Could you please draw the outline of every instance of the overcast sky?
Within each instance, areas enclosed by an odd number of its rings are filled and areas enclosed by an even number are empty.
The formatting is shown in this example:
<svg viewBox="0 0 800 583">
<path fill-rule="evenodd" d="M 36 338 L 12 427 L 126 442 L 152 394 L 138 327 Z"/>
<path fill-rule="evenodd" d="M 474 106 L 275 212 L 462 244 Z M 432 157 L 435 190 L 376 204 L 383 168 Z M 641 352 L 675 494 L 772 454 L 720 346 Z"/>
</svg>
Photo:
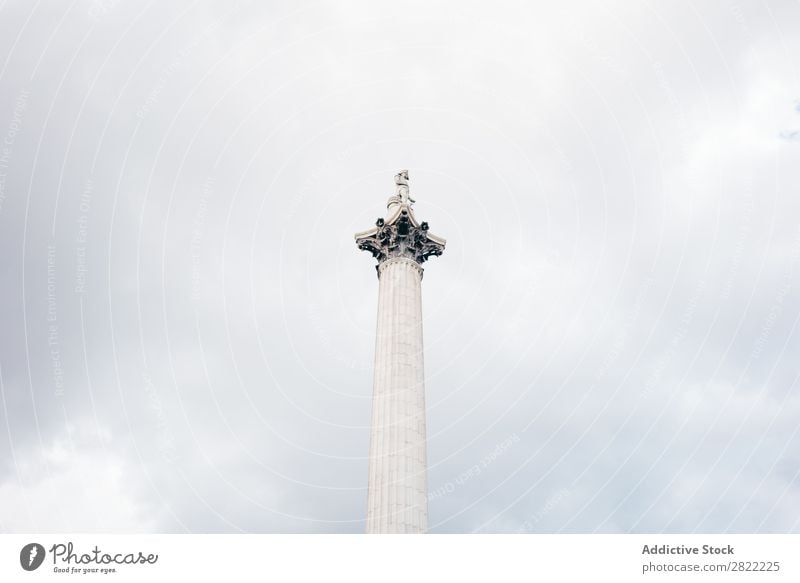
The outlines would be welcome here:
<svg viewBox="0 0 800 583">
<path fill-rule="evenodd" d="M 364 527 L 377 287 L 373 260 L 352 239 L 383 215 L 396 171 L 408 167 L 417 217 L 448 241 L 445 254 L 426 263 L 423 288 L 428 416 L 429 508 L 431 532 L 800 532 L 800 194 L 800 6 L 795 2 L 538 2 L 182 2 L 10 0 L 0 10 L 0 531 L 361 532 Z"/>
</svg>

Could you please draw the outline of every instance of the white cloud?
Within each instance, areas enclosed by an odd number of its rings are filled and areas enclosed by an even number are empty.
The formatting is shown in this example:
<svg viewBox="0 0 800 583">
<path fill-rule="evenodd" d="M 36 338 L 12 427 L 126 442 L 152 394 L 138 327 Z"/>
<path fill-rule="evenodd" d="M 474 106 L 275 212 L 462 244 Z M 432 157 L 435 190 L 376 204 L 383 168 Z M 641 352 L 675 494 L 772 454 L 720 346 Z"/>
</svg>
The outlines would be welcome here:
<svg viewBox="0 0 800 583">
<path fill-rule="evenodd" d="M 141 469 L 106 446 L 113 438 L 108 430 L 95 427 L 86 419 L 76 426 L 71 426 L 42 447 L 25 446 L 14 453 L 14 475 L 0 485 L 0 515 L 4 532 L 149 532 L 156 528 L 158 517 L 150 515 L 140 501 L 140 493 L 133 485 L 141 481 Z"/>
</svg>

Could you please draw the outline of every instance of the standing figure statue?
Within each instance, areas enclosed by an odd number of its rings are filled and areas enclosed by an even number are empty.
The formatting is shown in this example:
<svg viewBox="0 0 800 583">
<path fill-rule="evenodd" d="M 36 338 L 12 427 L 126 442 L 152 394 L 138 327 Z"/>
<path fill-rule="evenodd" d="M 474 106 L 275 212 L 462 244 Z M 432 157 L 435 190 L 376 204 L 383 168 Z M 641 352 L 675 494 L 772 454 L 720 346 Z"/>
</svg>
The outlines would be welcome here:
<svg viewBox="0 0 800 583">
<path fill-rule="evenodd" d="M 409 193 L 408 178 L 408 170 L 402 170 L 397 174 L 395 175 L 396 191 L 397 196 L 399 196 L 402 204 L 415 203 L 414 199 L 411 199 Z"/>
</svg>

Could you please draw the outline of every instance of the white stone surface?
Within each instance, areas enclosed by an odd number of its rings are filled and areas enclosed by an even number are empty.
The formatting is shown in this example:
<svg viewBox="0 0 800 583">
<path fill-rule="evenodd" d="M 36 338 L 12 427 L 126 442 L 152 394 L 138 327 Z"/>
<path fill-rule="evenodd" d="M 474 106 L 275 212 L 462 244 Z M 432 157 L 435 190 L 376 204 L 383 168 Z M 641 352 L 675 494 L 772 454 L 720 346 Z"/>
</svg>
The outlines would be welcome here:
<svg viewBox="0 0 800 583">
<path fill-rule="evenodd" d="M 366 532 L 371 533 L 422 533 L 427 531 L 426 421 L 421 298 L 422 263 L 443 253 L 447 241 L 430 233 L 428 223 L 417 221 L 413 208 L 414 200 L 409 196 L 408 171 L 404 170 L 395 176 L 396 192 L 388 199 L 386 217 L 377 219 L 374 228 L 355 234 L 356 245 L 362 250 L 369 251 L 378 262 L 379 288 L 378 315 L 369 457 L 368 500 Z"/>
<path fill-rule="evenodd" d="M 379 264 L 379 294 L 369 462 L 367 533 L 424 533 L 427 529 L 426 427 L 421 296 L 422 268 L 414 260 L 396 256 Z"/>
</svg>

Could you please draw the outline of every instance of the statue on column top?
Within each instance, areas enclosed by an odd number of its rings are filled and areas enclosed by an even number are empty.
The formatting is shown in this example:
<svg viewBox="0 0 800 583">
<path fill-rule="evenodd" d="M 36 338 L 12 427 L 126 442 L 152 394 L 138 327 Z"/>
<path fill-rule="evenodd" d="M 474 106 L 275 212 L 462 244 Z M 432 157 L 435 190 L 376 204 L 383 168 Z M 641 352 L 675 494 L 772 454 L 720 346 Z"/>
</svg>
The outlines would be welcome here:
<svg viewBox="0 0 800 583">
<path fill-rule="evenodd" d="M 408 182 L 408 170 L 402 170 L 397 174 L 395 175 L 396 191 L 397 196 L 399 196 L 402 204 L 414 203 L 416 201 L 410 198 Z"/>
</svg>

